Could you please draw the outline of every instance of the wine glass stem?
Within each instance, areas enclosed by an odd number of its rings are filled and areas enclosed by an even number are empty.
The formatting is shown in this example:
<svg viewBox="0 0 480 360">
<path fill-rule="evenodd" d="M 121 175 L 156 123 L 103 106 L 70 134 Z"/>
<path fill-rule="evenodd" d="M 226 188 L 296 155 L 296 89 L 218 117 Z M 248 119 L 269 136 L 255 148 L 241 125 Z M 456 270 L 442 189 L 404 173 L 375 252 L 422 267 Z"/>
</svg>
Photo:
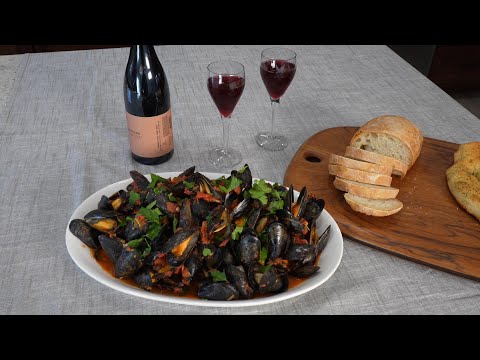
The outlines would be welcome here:
<svg viewBox="0 0 480 360">
<path fill-rule="evenodd" d="M 280 99 L 275 99 L 277 100 L 271 99 L 272 115 L 272 119 L 271 128 L 270 137 L 274 138 L 274 129 L 275 119 L 276 109 L 279 107 L 280 103 Z"/>
<path fill-rule="evenodd" d="M 229 135 L 229 131 L 231 119 L 230 115 L 229 117 L 221 118 L 223 125 L 223 152 L 225 156 L 228 156 Z"/>
</svg>

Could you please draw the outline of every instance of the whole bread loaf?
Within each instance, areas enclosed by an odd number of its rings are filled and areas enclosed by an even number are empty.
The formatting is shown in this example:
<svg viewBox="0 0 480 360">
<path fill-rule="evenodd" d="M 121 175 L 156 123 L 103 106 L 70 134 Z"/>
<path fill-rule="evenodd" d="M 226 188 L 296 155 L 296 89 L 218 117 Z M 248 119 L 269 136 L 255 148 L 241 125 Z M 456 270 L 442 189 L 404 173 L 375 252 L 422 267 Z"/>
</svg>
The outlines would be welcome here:
<svg viewBox="0 0 480 360">
<path fill-rule="evenodd" d="M 392 115 L 384 115 L 371 120 L 364 125 L 356 132 L 351 141 L 351 146 L 357 148 L 392 157 L 406 164 L 409 168 L 414 164 L 420 153 L 423 141 L 423 136 L 419 128 L 412 122 L 405 117 Z"/>
</svg>

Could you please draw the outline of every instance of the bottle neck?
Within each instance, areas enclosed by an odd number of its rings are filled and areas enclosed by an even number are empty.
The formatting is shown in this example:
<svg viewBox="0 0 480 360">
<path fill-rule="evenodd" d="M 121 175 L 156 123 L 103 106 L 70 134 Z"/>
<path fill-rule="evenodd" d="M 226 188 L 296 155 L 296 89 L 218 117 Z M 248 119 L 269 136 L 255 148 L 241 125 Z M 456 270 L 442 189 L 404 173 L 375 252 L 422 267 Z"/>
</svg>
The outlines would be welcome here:
<svg viewBox="0 0 480 360">
<path fill-rule="evenodd" d="M 130 52 L 130 63 L 140 63 L 144 66 L 149 67 L 154 65 L 149 63 L 151 61 L 158 61 L 158 58 L 156 54 L 155 49 L 153 45 L 132 45 Z"/>
</svg>

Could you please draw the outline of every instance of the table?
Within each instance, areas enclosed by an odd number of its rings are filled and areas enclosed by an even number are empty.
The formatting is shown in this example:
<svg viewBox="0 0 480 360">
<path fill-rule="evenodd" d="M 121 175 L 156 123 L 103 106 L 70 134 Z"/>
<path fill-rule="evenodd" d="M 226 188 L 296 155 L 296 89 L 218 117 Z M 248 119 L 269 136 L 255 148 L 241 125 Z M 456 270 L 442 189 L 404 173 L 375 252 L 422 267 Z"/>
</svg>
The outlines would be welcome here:
<svg viewBox="0 0 480 360">
<path fill-rule="evenodd" d="M 480 314 L 480 283 L 452 275 L 401 259 L 345 239 L 343 259 L 337 271 L 329 281 L 305 295 L 272 305 L 240 309 L 201 308 L 168 304 L 132 297 L 103 286 L 82 272 L 69 257 L 65 245 L 65 229 L 72 212 L 85 198 L 106 185 L 128 177 L 128 171 L 133 168 L 143 173 L 182 170 L 195 163 L 199 171 L 217 171 L 201 154 L 221 141 L 221 127 L 216 110 L 206 88 L 207 64 L 216 59 L 232 59 L 242 62 L 246 69 L 246 88 L 233 116 L 232 143 L 241 149 L 255 176 L 281 182 L 286 168 L 299 145 L 316 132 L 329 127 L 347 125 L 359 126 L 368 120 L 382 114 L 401 114 L 415 121 L 426 136 L 459 143 L 480 139 L 480 121 L 440 89 L 385 46 L 290 46 L 298 55 L 298 69 L 295 79 L 283 99 L 277 124 L 289 137 L 291 144 L 282 152 L 264 152 L 255 144 L 254 135 L 268 125 L 270 116 L 270 104 L 259 74 L 260 51 L 267 46 L 160 46 L 157 51 L 169 79 L 174 120 L 175 154 L 169 162 L 155 167 L 144 166 L 134 162 L 129 155 L 122 89 L 123 76 L 128 54 L 127 48 L 8 56 L 0 57 L 0 248 L 0 314 L 426 314 Z"/>
</svg>

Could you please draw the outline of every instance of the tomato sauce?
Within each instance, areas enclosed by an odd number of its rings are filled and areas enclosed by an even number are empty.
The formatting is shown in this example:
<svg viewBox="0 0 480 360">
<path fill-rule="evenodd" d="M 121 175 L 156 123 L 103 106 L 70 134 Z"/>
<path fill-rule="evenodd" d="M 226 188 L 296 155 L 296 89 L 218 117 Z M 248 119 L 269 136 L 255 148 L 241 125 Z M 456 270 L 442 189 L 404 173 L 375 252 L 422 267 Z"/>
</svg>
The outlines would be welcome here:
<svg viewBox="0 0 480 360">
<path fill-rule="evenodd" d="M 154 293 L 165 295 L 182 297 L 194 299 L 200 299 L 197 295 L 198 290 L 198 286 L 193 282 L 188 288 L 188 290 L 181 294 L 176 294 L 171 291 L 161 289 L 157 287 L 153 287 L 151 292 Z M 97 262 L 102 268 L 105 271 L 113 277 L 114 269 L 113 263 L 110 260 L 103 249 L 100 249 L 96 251 L 92 250 L 92 255 L 96 260 Z M 303 283 L 306 279 L 299 278 L 289 275 L 289 285 L 288 289 L 291 289 Z M 127 278 L 123 278 L 121 281 L 131 286 L 139 288 L 136 284 L 133 279 Z M 255 293 L 254 298 L 261 298 L 265 297 L 272 296 L 272 294 L 263 294 Z"/>
</svg>

